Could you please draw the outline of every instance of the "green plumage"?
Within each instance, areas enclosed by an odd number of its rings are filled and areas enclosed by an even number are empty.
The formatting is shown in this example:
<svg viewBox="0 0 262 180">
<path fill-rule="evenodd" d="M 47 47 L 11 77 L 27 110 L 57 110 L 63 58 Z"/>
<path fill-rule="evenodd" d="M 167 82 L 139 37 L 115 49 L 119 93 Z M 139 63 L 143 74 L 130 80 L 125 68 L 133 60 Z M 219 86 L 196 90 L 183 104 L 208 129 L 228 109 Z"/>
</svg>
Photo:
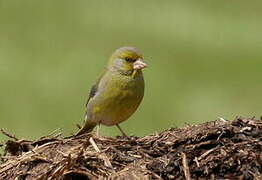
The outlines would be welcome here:
<svg viewBox="0 0 262 180">
<path fill-rule="evenodd" d="M 143 98 L 144 92 L 144 81 L 142 71 L 138 70 L 134 77 L 132 75 L 134 70 L 133 68 L 133 64 L 137 59 L 142 58 L 141 55 L 136 48 L 130 47 L 125 47 L 117 50 L 110 58 L 109 63 L 105 72 L 101 76 L 93 87 L 92 87 L 86 107 L 87 108 L 86 113 L 85 123 L 83 127 L 77 134 L 78 135 L 86 133 L 91 131 L 97 124 L 101 124 L 109 126 L 116 125 L 122 122 L 127 119 L 135 112 Z"/>
</svg>

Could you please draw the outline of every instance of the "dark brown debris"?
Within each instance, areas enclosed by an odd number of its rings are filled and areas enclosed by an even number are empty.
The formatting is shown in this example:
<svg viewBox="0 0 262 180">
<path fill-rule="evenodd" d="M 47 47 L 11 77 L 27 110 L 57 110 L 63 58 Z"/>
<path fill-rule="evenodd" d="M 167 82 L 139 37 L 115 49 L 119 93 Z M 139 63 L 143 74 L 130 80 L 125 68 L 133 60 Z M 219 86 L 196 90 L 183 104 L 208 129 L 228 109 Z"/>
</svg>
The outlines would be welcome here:
<svg viewBox="0 0 262 180">
<path fill-rule="evenodd" d="M 163 179 L 245 179 L 262 179 L 262 121 L 254 118 L 237 118 L 232 121 L 219 120 L 183 128 L 169 129 L 158 134 L 142 137 L 133 137 L 129 139 L 122 137 L 113 138 L 105 137 L 98 137 L 92 134 L 88 134 L 77 137 L 63 138 L 59 135 L 54 135 L 43 137 L 34 141 L 22 140 L 5 132 L 4 134 L 10 137 L 4 146 L 6 154 L 0 157 L 3 161 L 0 165 L 0 179 L 35 179 L 62 179 L 66 180 L 77 179 Z"/>
</svg>

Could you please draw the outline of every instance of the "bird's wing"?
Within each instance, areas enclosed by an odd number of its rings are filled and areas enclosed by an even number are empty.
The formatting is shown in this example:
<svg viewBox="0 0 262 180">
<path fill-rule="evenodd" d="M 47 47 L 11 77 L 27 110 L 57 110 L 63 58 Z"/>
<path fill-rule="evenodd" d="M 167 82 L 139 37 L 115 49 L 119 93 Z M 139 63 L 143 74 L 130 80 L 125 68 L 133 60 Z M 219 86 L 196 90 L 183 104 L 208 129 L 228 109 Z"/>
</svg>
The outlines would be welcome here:
<svg viewBox="0 0 262 180">
<path fill-rule="evenodd" d="M 90 100 L 90 99 L 94 97 L 98 90 L 98 88 L 100 81 L 104 75 L 105 73 L 105 71 L 104 71 L 97 80 L 96 82 L 92 87 L 89 93 L 89 95 L 88 99 L 86 103 L 86 108 L 88 104 Z"/>
<path fill-rule="evenodd" d="M 87 113 L 87 109 L 85 115 L 85 120 L 83 121 L 85 121 L 84 125 L 79 131 L 76 135 L 76 136 L 86 133 L 90 132 L 95 127 L 97 123 L 92 121 L 88 121 L 87 116 L 88 118 Z M 92 87 L 89 93 L 89 95 L 88 99 L 86 103 L 86 108 L 88 104 L 91 99 L 95 96 L 98 91 L 99 84 L 101 80 L 105 73 L 105 71 L 104 71 L 97 80 L 95 84 Z"/>
</svg>

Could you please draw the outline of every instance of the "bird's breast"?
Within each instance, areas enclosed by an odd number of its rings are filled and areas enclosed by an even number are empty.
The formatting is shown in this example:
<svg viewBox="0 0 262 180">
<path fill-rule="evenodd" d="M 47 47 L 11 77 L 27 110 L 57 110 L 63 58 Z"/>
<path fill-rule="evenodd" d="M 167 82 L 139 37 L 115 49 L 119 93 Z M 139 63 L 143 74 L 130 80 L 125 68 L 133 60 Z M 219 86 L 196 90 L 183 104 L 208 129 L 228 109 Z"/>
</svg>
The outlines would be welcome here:
<svg viewBox="0 0 262 180">
<path fill-rule="evenodd" d="M 131 116 L 135 111 L 139 105 L 143 97 L 144 93 L 144 82 L 142 74 L 136 77 L 135 79 L 129 76 L 112 75 L 108 74 L 101 80 L 99 85 L 97 94 L 90 101 L 87 108 L 89 113 L 92 117 L 94 121 L 98 121 L 105 125 L 111 126 L 119 123 L 125 120 Z"/>
</svg>

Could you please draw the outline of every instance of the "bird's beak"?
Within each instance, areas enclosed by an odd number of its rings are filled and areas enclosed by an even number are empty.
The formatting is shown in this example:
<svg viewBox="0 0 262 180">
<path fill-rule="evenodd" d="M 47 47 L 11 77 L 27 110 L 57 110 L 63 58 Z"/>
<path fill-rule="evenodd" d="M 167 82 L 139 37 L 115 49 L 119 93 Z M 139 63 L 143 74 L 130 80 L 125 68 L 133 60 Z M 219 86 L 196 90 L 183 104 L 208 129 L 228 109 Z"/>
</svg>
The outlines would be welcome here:
<svg viewBox="0 0 262 180">
<path fill-rule="evenodd" d="M 133 64 L 133 69 L 136 70 L 140 70 L 147 67 L 147 64 L 142 60 L 144 59 L 140 58 L 136 60 Z"/>
</svg>

